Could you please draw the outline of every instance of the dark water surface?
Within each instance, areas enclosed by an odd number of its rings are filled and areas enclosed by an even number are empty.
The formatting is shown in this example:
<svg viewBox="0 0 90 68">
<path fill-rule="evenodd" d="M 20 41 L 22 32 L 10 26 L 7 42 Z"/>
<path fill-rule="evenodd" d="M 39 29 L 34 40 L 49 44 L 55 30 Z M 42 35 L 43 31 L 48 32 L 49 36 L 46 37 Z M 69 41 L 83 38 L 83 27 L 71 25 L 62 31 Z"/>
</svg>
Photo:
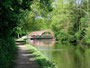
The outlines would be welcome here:
<svg viewBox="0 0 90 68">
<path fill-rule="evenodd" d="M 28 40 L 30 44 L 32 44 L 34 46 L 40 51 L 47 57 L 52 61 L 54 61 L 58 67 L 59 68 L 90 68 L 90 48 L 83 46 L 81 46 L 77 45 L 79 46 L 67 45 L 63 45 L 58 42 L 54 41 L 56 40 L 50 39 L 44 39 L 42 40 Z"/>
</svg>

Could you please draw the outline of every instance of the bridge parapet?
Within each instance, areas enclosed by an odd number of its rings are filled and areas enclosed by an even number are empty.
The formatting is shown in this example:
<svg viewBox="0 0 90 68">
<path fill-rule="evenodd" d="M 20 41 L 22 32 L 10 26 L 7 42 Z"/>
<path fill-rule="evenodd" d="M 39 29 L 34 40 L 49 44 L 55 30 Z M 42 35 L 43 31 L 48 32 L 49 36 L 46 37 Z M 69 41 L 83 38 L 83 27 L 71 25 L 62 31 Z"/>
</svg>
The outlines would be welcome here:
<svg viewBox="0 0 90 68">
<path fill-rule="evenodd" d="M 36 35 L 39 36 L 37 35 L 42 36 L 43 34 L 46 35 L 44 33 L 46 32 L 53 36 L 54 38 L 54 33 L 50 30 L 44 30 L 40 31 L 36 31 L 29 34 L 28 37 L 31 37 L 32 35 Z"/>
</svg>

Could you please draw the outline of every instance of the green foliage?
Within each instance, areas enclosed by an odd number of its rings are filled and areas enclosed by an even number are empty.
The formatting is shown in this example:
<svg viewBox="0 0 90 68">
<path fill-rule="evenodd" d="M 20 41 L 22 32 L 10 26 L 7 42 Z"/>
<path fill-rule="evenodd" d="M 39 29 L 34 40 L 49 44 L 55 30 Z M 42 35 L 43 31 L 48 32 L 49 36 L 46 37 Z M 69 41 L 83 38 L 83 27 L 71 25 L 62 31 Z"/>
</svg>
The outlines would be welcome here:
<svg viewBox="0 0 90 68">
<path fill-rule="evenodd" d="M 0 0 L 0 32 L 1 30 L 0 35 L 0 68 L 10 68 L 9 66 L 12 64 L 13 56 L 16 50 L 16 48 L 14 40 L 11 38 L 15 38 L 14 39 L 18 37 L 18 38 L 24 35 L 26 35 L 27 30 L 28 31 L 31 31 L 38 30 L 46 28 L 46 24 L 47 25 L 45 22 L 47 21 L 48 23 L 48 19 L 45 20 L 40 18 L 39 19 L 35 19 L 40 16 L 43 17 L 47 17 L 47 13 L 52 9 L 50 5 L 51 5 L 51 0 L 37 0 L 39 1 L 35 0 Z"/>
<path fill-rule="evenodd" d="M 46 6 L 48 3 L 47 2 L 49 1 L 46 1 L 46 0 L 45 1 L 43 0 L 43 2 L 42 1 L 34 0 L 30 7 L 31 8 L 31 11 L 26 10 L 26 13 L 24 14 L 24 17 L 21 20 L 25 20 L 21 22 L 24 22 L 23 27 L 27 32 L 31 32 L 31 31 L 37 31 L 37 30 L 47 29 L 49 26 L 50 25 L 50 19 L 48 18 L 49 9 L 48 6 Z M 44 4 L 43 3 L 44 2 Z M 47 4 L 46 3 L 47 3 Z"/>
<path fill-rule="evenodd" d="M 52 29 L 55 34 L 56 40 L 57 38 L 60 42 L 65 43 L 79 44 L 84 42 L 89 45 L 90 45 L 90 23 L 90 1 L 88 0 L 81 0 L 81 3 L 76 0 L 43 0 L 1 0 L 0 3 L 0 36 L 0 68 L 8 68 L 10 65 L 13 58 L 13 54 L 15 53 L 16 49 L 15 43 L 13 39 L 11 38 L 17 38 L 21 37 L 21 36 L 26 34 L 26 32 L 36 31 L 37 30 L 48 29 Z"/>
<path fill-rule="evenodd" d="M 54 5 L 54 9 L 51 13 L 52 15 L 51 19 L 52 18 L 51 28 L 54 32 L 55 33 L 55 37 L 63 43 L 69 42 L 67 43 L 77 44 L 87 41 L 89 44 L 89 31 L 88 31 L 90 26 L 89 25 L 90 16 L 89 9 L 90 11 L 89 4 L 90 1 L 84 0 L 86 1 L 83 1 L 81 0 L 81 5 L 78 1 L 74 0 L 57 0 L 57 1 Z M 86 38 L 87 36 L 88 40 Z"/>
<path fill-rule="evenodd" d="M 84 38 L 86 42 L 86 43 L 90 44 L 90 25 L 86 30 L 85 32 L 86 34 Z"/>
<path fill-rule="evenodd" d="M 29 48 L 30 52 L 32 52 L 32 53 L 36 59 L 38 63 L 39 63 L 42 68 L 57 68 L 55 64 L 56 63 L 54 63 L 51 61 L 46 57 L 39 51 L 34 47 L 31 45 L 31 46 L 28 44 L 25 45 Z"/>
<path fill-rule="evenodd" d="M 4 39 L 0 39 L 0 68 L 9 68 L 13 66 L 11 66 L 13 63 L 14 56 L 16 53 L 17 46 L 16 48 L 15 43 L 13 39 L 11 38 L 7 38 L 6 40 Z"/>
</svg>

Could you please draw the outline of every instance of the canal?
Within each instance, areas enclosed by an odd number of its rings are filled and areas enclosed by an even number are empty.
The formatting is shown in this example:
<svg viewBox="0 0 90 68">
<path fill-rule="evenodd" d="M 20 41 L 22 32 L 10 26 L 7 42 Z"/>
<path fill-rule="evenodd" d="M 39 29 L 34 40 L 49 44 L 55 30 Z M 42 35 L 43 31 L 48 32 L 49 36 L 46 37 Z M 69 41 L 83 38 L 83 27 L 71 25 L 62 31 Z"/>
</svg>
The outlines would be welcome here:
<svg viewBox="0 0 90 68">
<path fill-rule="evenodd" d="M 81 46 L 77 45 L 78 46 L 68 45 L 62 45 L 61 43 L 54 41 L 56 40 L 50 39 L 45 39 L 41 40 L 28 40 L 30 44 L 31 44 L 35 47 L 40 51 L 47 57 L 52 61 L 56 63 L 54 64 L 56 64 L 58 68 L 90 68 L 90 48 L 85 46 Z"/>
</svg>

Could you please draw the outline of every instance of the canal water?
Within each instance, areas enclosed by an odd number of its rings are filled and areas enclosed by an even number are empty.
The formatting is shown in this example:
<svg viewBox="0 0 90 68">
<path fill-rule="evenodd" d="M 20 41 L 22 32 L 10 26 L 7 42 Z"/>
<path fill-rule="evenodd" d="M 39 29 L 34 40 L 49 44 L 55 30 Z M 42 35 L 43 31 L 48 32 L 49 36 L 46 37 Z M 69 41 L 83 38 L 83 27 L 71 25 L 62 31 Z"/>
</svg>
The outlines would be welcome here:
<svg viewBox="0 0 90 68">
<path fill-rule="evenodd" d="M 81 46 L 77 45 L 78 46 L 68 45 L 62 45 L 61 43 L 54 41 L 56 40 L 50 39 L 45 39 L 41 40 L 29 40 L 29 43 L 33 45 L 35 47 L 40 51 L 47 57 L 52 61 L 56 63 L 54 64 L 56 64 L 58 68 L 90 68 L 90 48 L 85 46 Z"/>
</svg>

